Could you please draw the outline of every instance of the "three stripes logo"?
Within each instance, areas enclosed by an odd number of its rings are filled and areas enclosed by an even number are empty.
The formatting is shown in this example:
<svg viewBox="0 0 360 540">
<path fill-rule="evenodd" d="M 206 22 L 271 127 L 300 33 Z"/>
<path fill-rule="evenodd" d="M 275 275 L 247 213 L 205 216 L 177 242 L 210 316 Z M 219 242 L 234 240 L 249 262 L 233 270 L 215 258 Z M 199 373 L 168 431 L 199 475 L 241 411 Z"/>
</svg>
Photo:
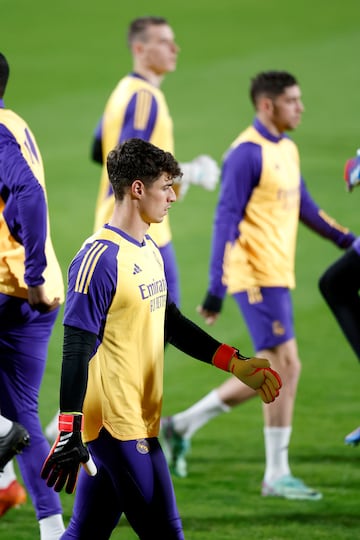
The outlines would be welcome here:
<svg viewBox="0 0 360 540">
<path fill-rule="evenodd" d="M 76 281 L 75 286 L 75 292 L 83 294 L 87 294 L 90 282 L 94 272 L 97 262 L 108 246 L 102 243 L 95 241 L 89 250 L 84 257 L 81 264 L 78 272 Z"/>
<path fill-rule="evenodd" d="M 136 263 L 134 264 L 133 275 L 139 274 L 138 273 L 142 272 L 142 270 Z"/>
</svg>

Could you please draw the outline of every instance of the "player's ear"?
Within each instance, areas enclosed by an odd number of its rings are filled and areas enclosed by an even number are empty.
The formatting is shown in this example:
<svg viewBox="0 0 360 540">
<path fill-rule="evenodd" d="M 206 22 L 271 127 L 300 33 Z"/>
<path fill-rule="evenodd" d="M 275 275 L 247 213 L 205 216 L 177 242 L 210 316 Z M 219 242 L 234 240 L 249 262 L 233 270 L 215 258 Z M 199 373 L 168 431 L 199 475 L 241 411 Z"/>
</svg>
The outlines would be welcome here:
<svg viewBox="0 0 360 540">
<path fill-rule="evenodd" d="M 262 105 L 263 111 L 268 112 L 266 113 L 270 114 L 273 112 L 274 108 L 274 104 L 273 100 L 269 97 L 264 96 L 262 99 Z"/>
<path fill-rule="evenodd" d="M 139 198 L 143 195 L 144 191 L 144 185 L 142 181 L 140 180 L 136 180 L 132 183 L 131 190 L 131 191 L 134 197 L 138 199 Z"/>
<path fill-rule="evenodd" d="M 261 95 L 257 97 L 256 101 L 256 105 L 255 107 L 257 112 L 263 113 L 266 114 L 271 114 L 273 110 L 273 103 L 272 99 L 265 95 Z"/>
<path fill-rule="evenodd" d="M 143 53 L 144 47 L 144 46 L 142 42 L 140 41 L 136 41 L 132 43 L 131 49 L 133 56 L 138 56 Z"/>
</svg>

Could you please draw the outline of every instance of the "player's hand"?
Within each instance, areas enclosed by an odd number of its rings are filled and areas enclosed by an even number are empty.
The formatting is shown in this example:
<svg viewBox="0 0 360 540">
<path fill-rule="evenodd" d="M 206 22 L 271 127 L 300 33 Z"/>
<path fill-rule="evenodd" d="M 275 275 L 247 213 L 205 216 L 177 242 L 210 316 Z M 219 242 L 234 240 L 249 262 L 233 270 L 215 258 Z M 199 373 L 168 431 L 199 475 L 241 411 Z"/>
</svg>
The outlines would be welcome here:
<svg viewBox="0 0 360 540">
<path fill-rule="evenodd" d="M 222 305 L 222 299 L 208 292 L 202 304 L 196 308 L 197 312 L 204 318 L 206 324 L 211 325 L 215 323 L 219 316 L 221 311 Z"/>
<path fill-rule="evenodd" d="M 346 161 L 344 169 L 344 179 L 346 183 L 347 189 L 350 193 L 360 182 L 360 148 L 357 151 L 357 156 Z"/>
<path fill-rule="evenodd" d="M 270 367 L 270 363 L 267 359 L 257 358 L 245 357 L 236 349 L 223 343 L 218 349 L 213 359 L 213 364 L 221 369 L 233 373 L 237 378 L 256 391 L 264 403 L 272 403 L 279 394 L 282 383 L 281 379 L 278 373 Z"/>
<path fill-rule="evenodd" d="M 215 189 L 219 179 L 220 170 L 216 161 L 208 155 L 200 155 L 190 162 L 181 164 L 181 167 L 183 174 L 180 184 L 179 200 L 183 199 L 190 185 L 191 184 L 200 186 L 207 190 L 212 191 Z"/>
<path fill-rule="evenodd" d="M 74 491 L 76 484 L 80 465 L 83 465 L 88 474 L 94 476 L 97 472 L 96 467 L 86 447 L 83 443 L 81 437 L 83 417 L 81 414 L 59 414 L 59 434 L 52 447 L 48 456 L 45 461 L 41 471 L 41 476 L 46 482 L 49 487 L 53 487 L 56 492 L 60 492 L 65 487 L 66 493 L 70 494 Z"/>
<path fill-rule="evenodd" d="M 30 305 L 33 309 L 38 311 L 42 313 L 46 313 L 52 311 L 60 306 L 60 299 L 55 297 L 52 301 L 47 297 L 45 293 L 45 289 L 43 285 L 39 285 L 32 287 L 28 286 L 28 301 Z"/>
</svg>

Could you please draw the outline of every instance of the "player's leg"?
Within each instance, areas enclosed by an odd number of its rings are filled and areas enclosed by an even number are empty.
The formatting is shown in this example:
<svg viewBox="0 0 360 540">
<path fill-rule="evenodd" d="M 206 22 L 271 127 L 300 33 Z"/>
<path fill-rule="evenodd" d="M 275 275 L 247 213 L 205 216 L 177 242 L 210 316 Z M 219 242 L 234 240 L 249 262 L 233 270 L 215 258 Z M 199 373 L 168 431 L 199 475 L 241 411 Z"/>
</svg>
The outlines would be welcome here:
<svg viewBox="0 0 360 540">
<path fill-rule="evenodd" d="M 178 476 L 183 477 L 187 474 L 186 456 L 189 450 L 191 437 L 203 426 L 213 418 L 225 412 L 257 395 L 254 391 L 235 377 L 231 377 L 191 407 L 172 416 L 162 419 L 161 426 L 161 440 L 171 471 Z M 273 319 L 271 317 L 272 302 L 277 302 L 279 298 L 273 298 L 272 289 L 267 289 L 269 296 L 264 297 L 259 289 L 233 295 L 246 322 L 254 344 L 254 348 L 268 342 L 275 344 L 285 339 L 289 339 L 293 335 L 292 328 L 292 319 L 290 318 L 289 329 L 277 328 L 272 328 Z"/>
<path fill-rule="evenodd" d="M 183 540 L 184 536 L 168 466 L 158 439 L 152 438 L 144 441 L 148 443 L 149 452 L 145 456 L 139 452 L 134 444 L 123 444 L 123 454 L 127 462 L 127 467 L 131 477 L 131 481 L 128 487 L 129 496 L 126 501 L 126 516 L 141 540 L 151 540 L 155 538 L 165 538 L 169 540 Z"/>
<path fill-rule="evenodd" d="M 360 300 L 359 296 L 360 284 L 360 256 L 355 250 L 351 249 L 343 255 L 324 272 L 319 281 L 319 287 L 322 294 L 359 361 L 360 361 Z M 345 443 L 351 445 L 356 445 L 360 444 L 360 426 L 345 437 Z"/>
<path fill-rule="evenodd" d="M 359 296 L 360 284 L 360 257 L 355 250 L 349 250 L 327 269 L 321 277 L 319 281 L 319 287 L 323 296 L 338 322 L 341 328 L 353 349 L 360 362 L 360 300 Z"/>
<path fill-rule="evenodd" d="M 264 415 L 264 431 L 266 460 L 262 494 L 282 497 L 286 498 L 316 500 L 321 498 L 321 494 L 305 485 L 302 481 L 291 475 L 288 456 L 288 449 L 291 435 L 293 414 L 297 389 L 301 368 L 296 341 L 294 336 L 292 303 L 289 289 L 272 287 L 253 290 L 235 295 L 237 301 L 249 329 L 257 356 L 268 358 L 273 369 L 279 373 L 283 382 L 282 390 L 278 398 L 273 402 L 263 407 Z"/>
<path fill-rule="evenodd" d="M 102 540 L 108 540 L 122 515 L 123 500 L 120 499 L 115 489 L 112 477 L 101 464 L 94 452 L 91 452 L 97 467 L 97 474 L 94 476 L 89 476 L 81 466 L 81 468 L 76 488 L 74 504 L 71 518 L 68 527 L 60 540 L 87 540 L 91 539 Z M 92 449 L 92 443 L 88 447 Z M 111 468 L 111 461 L 109 465 Z"/>
<path fill-rule="evenodd" d="M 10 460 L 5 466 L 2 472 L 0 472 L 0 517 L 12 508 L 17 508 L 26 502 L 27 498 L 26 492 L 24 488 L 17 479 L 14 468 L 13 460 Z"/>
<path fill-rule="evenodd" d="M 172 242 L 171 242 L 159 248 L 164 262 L 164 267 L 165 275 L 167 283 L 168 291 L 169 298 L 178 306 L 180 306 L 180 292 L 178 270 L 176 259 L 175 251 Z"/>
<path fill-rule="evenodd" d="M 159 443 L 156 438 L 127 441 L 120 441 L 113 438 L 106 430 L 102 430 L 98 439 L 90 443 L 90 449 L 97 465 L 101 467 L 105 467 L 115 486 L 117 497 L 129 522 L 141 540 L 151 540 L 155 538 L 165 538 L 169 540 L 180 540 L 184 538 L 172 484 L 167 464 Z"/>
<path fill-rule="evenodd" d="M 245 400 L 256 395 L 254 391 L 242 383 L 235 376 L 227 380 L 219 387 L 212 390 L 205 396 L 188 408 L 175 414 L 175 415 L 162 418 L 161 423 L 161 431 L 160 440 L 170 469 L 173 474 L 181 478 L 186 477 L 188 473 L 187 462 L 187 457 L 191 449 L 191 439 L 195 434 L 201 428 L 214 418 L 223 413 L 230 411 L 233 406 L 240 403 L 239 399 Z M 240 398 L 240 394 L 237 389 L 244 385 L 243 394 Z"/>
<path fill-rule="evenodd" d="M 39 472 L 50 450 L 50 446 L 42 432 L 38 412 L 38 401 L 39 391 L 45 367 L 49 339 L 57 315 L 57 311 L 45 314 L 41 314 L 32 310 L 27 302 L 16 298 L 7 300 L 2 297 L 1 310 L 1 319 L 7 322 L 1 325 L 0 334 L 0 383 L 1 409 L 3 414 L 8 418 L 23 425 L 30 435 L 31 442 L 18 457 L 18 461 L 23 480 L 32 500 L 40 527 L 41 538 L 46 538 L 49 530 L 58 531 L 60 535 L 64 529 L 62 517 L 62 509 L 59 496 L 53 490 L 49 490 L 41 478 Z"/>
</svg>

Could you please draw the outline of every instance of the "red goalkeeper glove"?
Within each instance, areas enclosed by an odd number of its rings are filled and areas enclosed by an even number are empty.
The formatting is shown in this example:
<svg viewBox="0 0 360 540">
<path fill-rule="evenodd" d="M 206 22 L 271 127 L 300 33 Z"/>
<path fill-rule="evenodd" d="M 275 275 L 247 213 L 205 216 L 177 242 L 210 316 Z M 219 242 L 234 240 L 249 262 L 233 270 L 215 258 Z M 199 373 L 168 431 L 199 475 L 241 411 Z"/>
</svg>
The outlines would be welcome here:
<svg viewBox="0 0 360 540">
<path fill-rule="evenodd" d="M 70 494 L 74 491 L 76 484 L 80 465 L 83 465 L 86 471 L 92 476 L 96 475 L 97 470 L 88 450 L 82 441 L 81 433 L 83 429 L 83 414 L 65 414 L 59 413 L 59 433 L 41 470 L 41 476 L 46 482 L 49 487 L 54 487 L 55 491 L 60 492 L 66 484 L 66 493 Z"/>
<path fill-rule="evenodd" d="M 275 370 L 271 369 L 269 361 L 267 359 L 243 357 L 238 350 L 226 344 L 222 344 L 217 350 L 212 361 L 213 365 L 225 371 L 233 373 L 237 378 L 256 391 L 264 403 L 272 403 L 278 395 L 282 384 L 281 378 Z"/>
</svg>

